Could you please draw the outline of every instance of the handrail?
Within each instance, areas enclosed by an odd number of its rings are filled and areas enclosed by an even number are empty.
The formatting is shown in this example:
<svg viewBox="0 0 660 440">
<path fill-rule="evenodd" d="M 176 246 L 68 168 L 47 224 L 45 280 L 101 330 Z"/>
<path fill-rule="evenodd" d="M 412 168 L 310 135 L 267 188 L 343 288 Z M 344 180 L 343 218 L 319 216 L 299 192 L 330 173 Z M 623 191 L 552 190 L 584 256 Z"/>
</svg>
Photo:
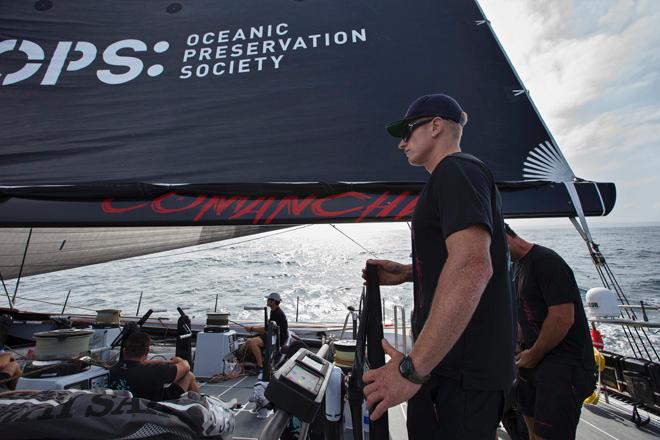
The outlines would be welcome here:
<svg viewBox="0 0 660 440">
<path fill-rule="evenodd" d="M 399 347 L 399 342 L 398 310 L 401 309 L 402 333 L 402 344 L 403 348 L 402 352 L 406 354 L 408 353 L 407 348 L 407 330 L 405 316 L 405 308 L 401 305 L 393 305 L 394 321 L 395 343 L 395 347 L 398 351 Z"/>
<path fill-rule="evenodd" d="M 348 308 L 349 311 L 346 316 L 343 325 L 339 340 L 344 339 L 344 335 L 346 330 L 349 317 L 352 317 L 353 326 L 352 335 L 352 339 L 356 339 L 357 325 L 357 312 L 356 312 L 354 307 L 350 306 Z"/>
</svg>

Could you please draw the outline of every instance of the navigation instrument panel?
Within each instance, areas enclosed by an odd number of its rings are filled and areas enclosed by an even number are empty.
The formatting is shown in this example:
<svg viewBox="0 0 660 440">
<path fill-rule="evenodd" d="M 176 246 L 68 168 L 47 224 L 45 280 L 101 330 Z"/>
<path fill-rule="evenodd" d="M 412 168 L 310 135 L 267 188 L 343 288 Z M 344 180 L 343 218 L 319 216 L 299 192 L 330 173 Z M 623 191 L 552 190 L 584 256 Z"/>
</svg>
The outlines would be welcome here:
<svg viewBox="0 0 660 440">
<path fill-rule="evenodd" d="M 299 350 L 275 373 L 265 392 L 267 398 L 277 407 L 282 409 L 308 423 L 312 421 L 316 415 L 322 402 L 332 369 L 331 363 L 304 348 Z"/>
</svg>

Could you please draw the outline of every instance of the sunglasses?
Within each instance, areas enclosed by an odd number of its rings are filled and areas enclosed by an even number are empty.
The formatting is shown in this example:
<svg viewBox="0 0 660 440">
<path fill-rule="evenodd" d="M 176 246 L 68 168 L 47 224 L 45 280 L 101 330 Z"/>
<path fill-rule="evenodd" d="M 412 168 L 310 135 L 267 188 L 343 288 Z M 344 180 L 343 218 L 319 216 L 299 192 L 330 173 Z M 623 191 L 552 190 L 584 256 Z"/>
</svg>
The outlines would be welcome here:
<svg viewBox="0 0 660 440">
<path fill-rule="evenodd" d="M 423 119 L 411 122 L 405 125 L 402 130 L 401 139 L 406 142 L 410 139 L 415 129 L 432 121 L 436 117 L 430 117 L 432 118 Z"/>
</svg>

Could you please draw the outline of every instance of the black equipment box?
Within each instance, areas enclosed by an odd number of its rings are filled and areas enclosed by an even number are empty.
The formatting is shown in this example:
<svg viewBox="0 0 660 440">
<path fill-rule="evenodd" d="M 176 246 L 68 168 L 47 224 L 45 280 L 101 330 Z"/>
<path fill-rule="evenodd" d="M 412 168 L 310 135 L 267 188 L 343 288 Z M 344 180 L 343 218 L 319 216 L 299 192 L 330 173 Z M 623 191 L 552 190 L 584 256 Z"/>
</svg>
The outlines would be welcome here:
<svg viewBox="0 0 660 440">
<path fill-rule="evenodd" d="M 275 373 L 265 392 L 265 397 L 277 407 L 300 419 L 304 422 L 311 423 L 314 419 L 323 401 L 328 382 L 332 371 L 332 364 L 328 361 L 317 356 L 307 349 L 301 348 Z"/>
<path fill-rule="evenodd" d="M 602 353 L 605 359 L 605 367 L 601 374 L 602 383 L 609 388 L 615 390 L 622 392 L 626 392 L 626 386 L 625 379 L 623 375 L 623 363 L 624 357 L 614 353 L 603 351 Z"/>
<path fill-rule="evenodd" d="M 630 358 L 626 357 L 624 360 L 623 370 L 632 371 L 644 375 L 648 375 L 647 367 L 650 363 L 650 361 L 644 359 L 634 358 Z"/>
<path fill-rule="evenodd" d="M 655 362 L 650 362 L 647 366 L 647 370 L 653 386 L 655 392 L 660 394 L 660 364 Z"/>
<path fill-rule="evenodd" d="M 627 386 L 627 391 L 634 400 L 647 406 L 652 407 L 656 401 L 650 379 L 647 375 L 633 371 L 624 371 L 624 376 Z"/>
</svg>

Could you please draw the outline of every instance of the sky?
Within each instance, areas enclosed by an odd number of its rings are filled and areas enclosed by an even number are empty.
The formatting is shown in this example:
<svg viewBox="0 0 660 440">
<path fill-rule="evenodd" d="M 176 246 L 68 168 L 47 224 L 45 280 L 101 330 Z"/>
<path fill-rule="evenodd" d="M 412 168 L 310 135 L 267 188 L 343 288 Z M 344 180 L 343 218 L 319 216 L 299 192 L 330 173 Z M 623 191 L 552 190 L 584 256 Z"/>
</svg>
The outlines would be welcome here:
<svg viewBox="0 0 660 440">
<path fill-rule="evenodd" d="M 589 180 L 616 183 L 617 201 L 613 211 L 608 217 L 589 220 L 595 224 L 608 223 L 659 222 L 660 218 L 660 28 L 660 0 L 479 0 L 480 5 L 542 116 L 577 176 Z"/>
</svg>

